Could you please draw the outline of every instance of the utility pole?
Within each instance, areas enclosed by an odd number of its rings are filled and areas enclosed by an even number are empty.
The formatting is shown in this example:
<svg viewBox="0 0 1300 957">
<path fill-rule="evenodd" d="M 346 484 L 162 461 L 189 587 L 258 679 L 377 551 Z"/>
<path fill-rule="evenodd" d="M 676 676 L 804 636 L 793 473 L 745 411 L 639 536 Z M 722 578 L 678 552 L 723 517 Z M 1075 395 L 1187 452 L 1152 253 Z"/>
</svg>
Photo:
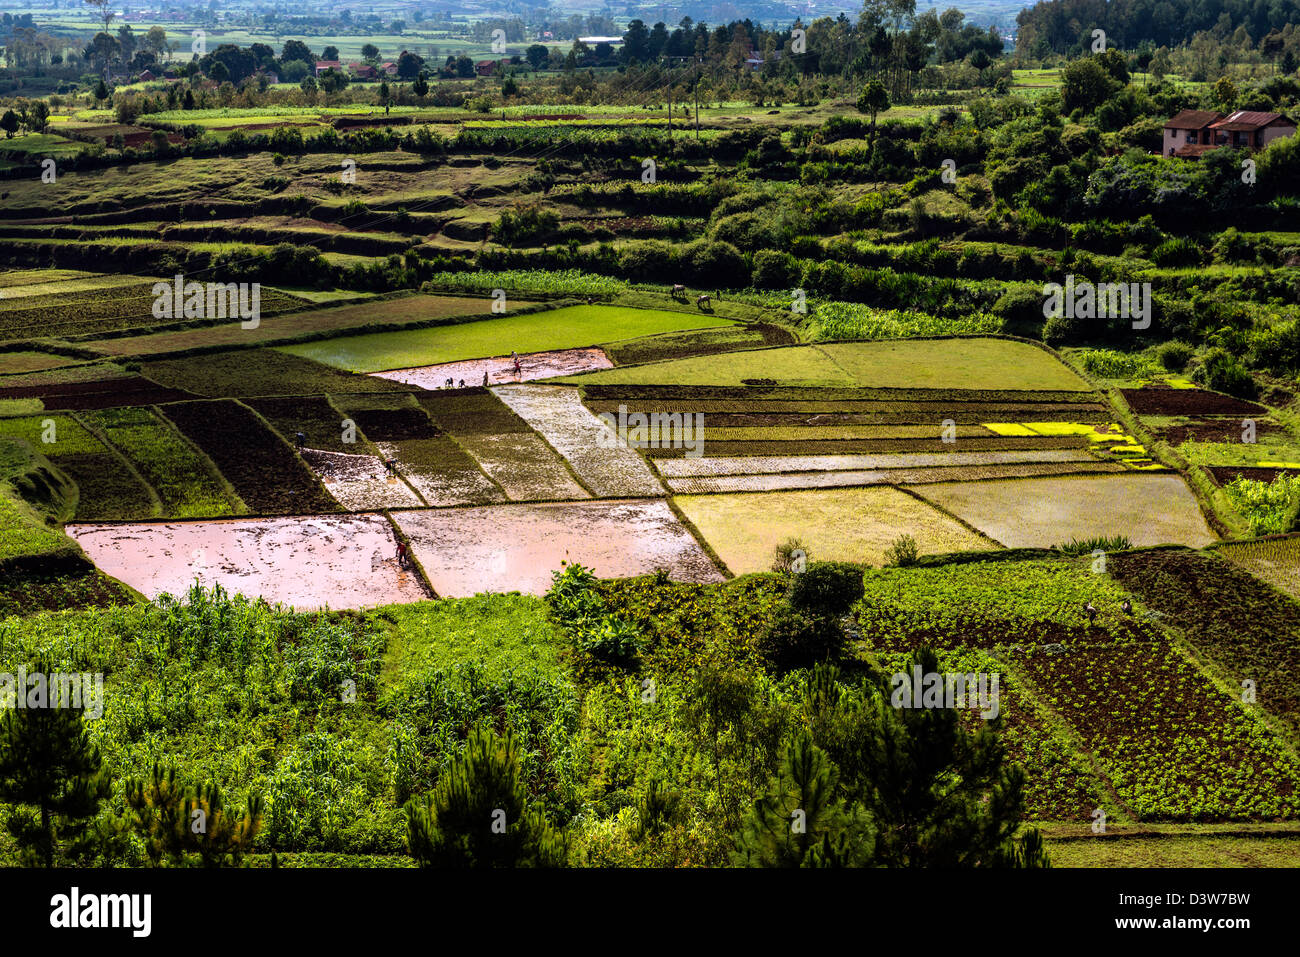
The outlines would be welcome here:
<svg viewBox="0 0 1300 957">
<path fill-rule="evenodd" d="M 700 80 L 701 70 L 699 58 L 697 55 L 696 60 L 696 74 L 694 86 L 695 116 L 695 131 L 697 143 L 699 139 L 699 108 L 698 85 Z"/>
<path fill-rule="evenodd" d="M 667 130 L 670 143 L 672 139 L 672 88 L 673 84 L 671 70 L 671 56 L 665 59 L 667 75 L 668 101 L 668 117 Z"/>
</svg>

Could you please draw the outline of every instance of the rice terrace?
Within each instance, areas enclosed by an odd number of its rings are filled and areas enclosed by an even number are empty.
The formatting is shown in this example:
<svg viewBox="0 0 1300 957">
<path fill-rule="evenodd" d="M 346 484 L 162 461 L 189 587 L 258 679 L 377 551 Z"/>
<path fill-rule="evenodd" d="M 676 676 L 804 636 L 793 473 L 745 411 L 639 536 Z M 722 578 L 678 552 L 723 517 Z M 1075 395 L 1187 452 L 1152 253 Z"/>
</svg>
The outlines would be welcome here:
<svg viewBox="0 0 1300 957">
<path fill-rule="evenodd" d="M 166 16 L 89 0 L 79 9 L 35 2 L 0 21 L 0 673 L 101 675 L 103 716 L 0 691 L 0 864 L 9 867 L 453 868 L 457 867 L 1267 868 L 1300 864 L 1300 11 L 1169 1 L 1155 19 L 1113 4 L 984 2 L 942 14 L 907 3 L 717 6 L 588 9 L 392 0 L 354 11 L 273 13 L 265 5 L 165 3 Z"/>
</svg>

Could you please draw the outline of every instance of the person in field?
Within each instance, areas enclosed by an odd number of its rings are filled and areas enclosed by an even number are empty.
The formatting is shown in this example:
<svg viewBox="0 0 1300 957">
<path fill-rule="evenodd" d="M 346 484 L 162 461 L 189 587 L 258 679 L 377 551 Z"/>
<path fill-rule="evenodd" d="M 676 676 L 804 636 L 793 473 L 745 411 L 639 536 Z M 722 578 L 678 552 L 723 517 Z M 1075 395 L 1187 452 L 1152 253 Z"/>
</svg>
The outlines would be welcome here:
<svg viewBox="0 0 1300 957">
<path fill-rule="evenodd" d="M 406 565 L 408 556 L 408 545 L 403 541 L 399 540 L 397 543 L 397 558 L 399 565 L 404 566 Z"/>
</svg>

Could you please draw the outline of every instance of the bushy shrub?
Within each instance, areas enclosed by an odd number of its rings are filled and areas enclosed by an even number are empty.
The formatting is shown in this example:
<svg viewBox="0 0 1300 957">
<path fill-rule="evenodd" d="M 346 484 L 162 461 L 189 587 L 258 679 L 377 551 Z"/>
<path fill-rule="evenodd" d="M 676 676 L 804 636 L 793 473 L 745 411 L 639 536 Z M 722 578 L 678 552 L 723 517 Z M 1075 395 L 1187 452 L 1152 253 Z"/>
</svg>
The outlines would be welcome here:
<svg viewBox="0 0 1300 957">
<path fill-rule="evenodd" d="M 1232 354 L 1222 347 L 1215 347 L 1205 354 L 1192 373 L 1192 380 L 1208 389 L 1244 399 L 1254 399 L 1258 393 L 1258 387 L 1248 371 Z"/>
<path fill-rule="evenodd" d="M 758 650 L 776 671 L 786 671 L 813 666 L 821 662 L 836 659 L 842 655 L 847 642 L 843 631 L 836 619 L 814 614 L 808 614 L 788 605 L 777 611 L 769 627 L 759 640 Z"/>
<path fill-rule="evenodd" d="M 906 533 L 895 540 L 885 552 L 885 566 L 904 567 L 916 565 L 919 555 L 919 547 L 914 537 Z"/>
<path fill-rule="evenodd" d="M 808 559 L 808 550 L 800 539 L 792 537 L 775 546 L 772 571 L 784 574 L 805 570 Z"/>
<path fill-rule="evenodd" d="M 1194 347 L 1186 343 L 1177 341 L 1171 341 L 1160 344 L 1155 351 L 1156 358 L 1162 367 L 1168 371 L 1178 373 L 1185 371 L 1195 353 Z"/>
<path fill-rule="evenodd" d="M 1131 354 L 1113 350 L 1088 350 L 1082 354 L 1082 365 L 1089 374 L 1108 379 L 1134 379 L 1152 372 L 1151 363 L 1142 354 Z"/>
<path fill-rule="evenodd" d="M 790 605 L 798 612 L 816 616 L 842 616 L 863 596 L 863 574 L 859 567 L 845 562 L 815 562 L 808 565 L 805 571 L 792 576 L 788 594 Z"/>
</svg>

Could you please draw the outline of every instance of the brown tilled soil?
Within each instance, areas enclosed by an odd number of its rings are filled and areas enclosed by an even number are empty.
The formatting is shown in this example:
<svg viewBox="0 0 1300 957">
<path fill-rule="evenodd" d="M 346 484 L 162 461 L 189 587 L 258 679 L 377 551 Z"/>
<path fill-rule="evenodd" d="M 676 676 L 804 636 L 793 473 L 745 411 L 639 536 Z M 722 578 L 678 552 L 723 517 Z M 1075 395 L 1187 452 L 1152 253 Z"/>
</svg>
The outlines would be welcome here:
<svg viewBox="0 0 1300 957">
<path fill-rule="evenodd" d="M 1154 430 L 1163 439 L 1176 446 L 1186 441 L 1238 443 L 1242 441 L 1243 426 L 1241 418 L 1234 417 L 1219 419 L 1203 419 L 1185 424 L 1172 426 Z M 1256 421 L 1256 436 L 1261 439 L 1268 436 L 1287 436 L 1286 431 L 1272 422 Z"/>
<path fill-rule="evenodd" d="M 1272 482 L 1278 475 L 1285 474 L 1295 475 L 1300 474 L 1300 470 L 1231 466 L 1212 466 L 1205 469 L 1217 486 L 1222 486 L 1233 481 L 1238 477 L 1265 482 Z"/>
<path fill-rule="evenodd" d="M 1120 389 L 1121 393 L 1132 410 L 1140 415 L 1267 415 L 1267 409 L 1261 405 L 1218 393 L 1200 389 L 1147 388 L 1137 389 Z"/>
<path fill-rule="evenodd" d="M 128 406 L 137 406 L 173 402 L 197 398 L 193 394 L 180 390 L 163 387 L 143 376 L 81 382 L 5 388 L 0 388 L 0 399 L 40 398 L 47 410 L 90 410 Z"/>
</svg>

